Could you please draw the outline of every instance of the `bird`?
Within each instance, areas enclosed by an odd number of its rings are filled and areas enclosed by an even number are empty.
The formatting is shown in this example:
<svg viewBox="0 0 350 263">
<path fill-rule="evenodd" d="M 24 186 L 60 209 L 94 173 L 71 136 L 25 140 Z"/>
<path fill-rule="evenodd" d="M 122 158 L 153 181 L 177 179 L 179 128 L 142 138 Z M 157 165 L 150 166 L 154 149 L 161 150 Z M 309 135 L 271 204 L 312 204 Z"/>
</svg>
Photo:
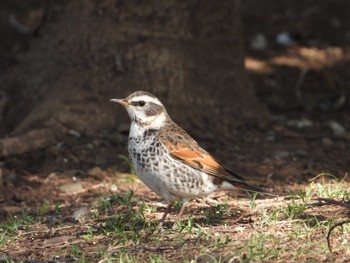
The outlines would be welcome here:
<svg viewBox="0 0 350 263">
<path fill-rule="evenodd" d="M 167 112 L 165 107 L 159 99 L 151 93 L 144 91 L 137 91 L 122 99 L 112 99 L 109 101 L 122 105 L 126 110 L 131 120 L 128 142 L 128 149 L 129 157 L 137 175 L 146 186 L 166 201 L 168 205 L 160 221 L 162 223 L 171 210 L 172 205 L 176 202 L 181 202 L 182 206 L 177 218 L 181 217 L 189 201 L 196 198 L 206 196 L 216 191 L 221 190 L 231 191 L 239 188 L 254 192 L 263 193 L 269 193 L 261 188 L 248 184 L 245 179 L 225 167 L 210 154 L 205 150 L 184 130 L 172 120 Z"/>
</svg>

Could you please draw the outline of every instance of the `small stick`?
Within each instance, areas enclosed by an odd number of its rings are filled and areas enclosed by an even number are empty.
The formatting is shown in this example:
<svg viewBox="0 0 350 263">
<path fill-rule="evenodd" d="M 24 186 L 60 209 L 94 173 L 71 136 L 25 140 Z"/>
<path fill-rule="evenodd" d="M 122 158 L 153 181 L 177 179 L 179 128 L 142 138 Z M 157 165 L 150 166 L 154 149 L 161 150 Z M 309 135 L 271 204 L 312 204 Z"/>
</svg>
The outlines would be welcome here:
<svg viewBox="0 0 350 263">
<path fill-rule="evenodd" d="M 329 251 L 332 252 L 332 249 L 330 241 L 330 236 L 332 232 L 336 227 L 341 226 L 345 224 L 350 223 L 350 220 L 347 220 L 337 223 L 330 228 L 327 235 L 327 243 Z"/>
</svg>

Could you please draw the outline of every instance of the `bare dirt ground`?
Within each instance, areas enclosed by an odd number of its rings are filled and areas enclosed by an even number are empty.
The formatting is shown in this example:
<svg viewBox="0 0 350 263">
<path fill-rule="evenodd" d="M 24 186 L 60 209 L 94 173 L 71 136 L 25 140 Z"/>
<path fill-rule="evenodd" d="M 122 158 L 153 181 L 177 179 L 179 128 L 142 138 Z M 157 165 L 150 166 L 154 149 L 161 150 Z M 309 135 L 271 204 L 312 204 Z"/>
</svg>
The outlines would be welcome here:
<svg viewBox="0 0 350 263">
<path fill-rule="evenodd" d="M 121 130 L 102 131 L 92 137 L 72 131 L 56 145 L 46 149 L 0 160 L 0 226 L 4 227 L 0 235 L 0 262 L 7 260 L 34 262 L 46 262 L 103 261 L 103 252 L 111 256 L 122 253 L 129 254 L 140 260 L 149 261 L 157 255 L 174 262 L 189 261 L 205 253 L 217 256 L 235 253 L 237 260 L 288 261 L 303 261 L 346 262 L 350 259 L 349 249 L 339 250 L 332 254 L 326 248 L 327 226 L 295 240 L 291 237 L 296 230 L 292 227 L 295 222 L 311 215 L 318 219 L 331 219 L 336 222 L 349 217 L 348 207 L 335 204 L 309 207 L 296 218 L 292 217 L 272 226 L 265 222 L 261 210 L 275 211 L 276 207 L 289 207 L 290 199 L 258 197 L 255 207 L 245 193 L 215 194 L 211 198 L 220 203 L 227 205 L 223 210 L 211 201 L 194 201 L 190 204 L 186 214 L 194 218 L 194 223 L 201 226 L 208 235 L 200 235 L 191 231 L 178 238 L 168 225 L 169 235 L 148 239 L 144 228 L 124 229 L 128 240 L 122 241 L 121 235 L 106 231 L 117 215 L 130 213 L 130 209 L 136 211 L 145 203 L 149 210 L 144 212 L 145 217 L 141 220 L 130 217 L 141 224 L 153 224 L 165 209 L 161 199 L 150 192 L 135 178 L 128 175 L 130 168 L 125 158 L 126 154 L 127 129 Z M 321 173 L 326 173 L 340 179 L 345 177 L 349 171 L 350 157 L 350 101 L 349 93 L 350 75 L 349 58 L 350 22 L 348 18 L 350 6 L 346 0 L 304 1 L 298 4 L 294 1 L 242 1 L 242 14 L 247 57 L 246 64 L 260 101 L 267 107 L 270 113 L 270 121 L 240 126 L 225 138 L 217 139 L 209 132 L 195 131 L 193 136 L 199 140 L 202 146 L 212 153 L 228 167 L 234 169 L 253 183 L 269 189 L 281 195 L 306 190 L 309 186 L 310 180 Z M 15 64 L 13 56 L 25 49 L 30 40 L 26 37 L 17 37 L 2 43 L 1 51 L 12 45 L 11 54 L 4 56 L 0 68 L 5 68 Z M 242 246 L 249 238 L 257 243 L 271 242 L 272 248 L 266 251 L 267 257 L 249 258 L 249 246 Z M 130 202 L 114 202 L 107 209 L 100 205 L 103 198 L 115 194 L 125 196 L 132 189 L 134 194 Z M 22 218 L 12 236 L 5 232 L 4 224 L 17 218 Z M 286 31 L 294 43 L 287 46 L 276 43 L 276 36 Z M 73 213 L 85 207 L 90 211 L 82 220 Z M 264 232 L 270 232 L 273 240 L 258 240 Z M 127 236 L 138 231 L 141 237 Z M 305 242 L 314 242 L 314 246 L 305 247 Z M 208 216 L 222 212 L 218 218 Z M 325 184 L 334 177 L 326 177 Z M 175 221 L 174 212 L 169 219 Z M 23 219 L 24 214 L 29 216 L 27 221 Z M 231 242 L 222 240 L 227 237 Z"/>
</svg>

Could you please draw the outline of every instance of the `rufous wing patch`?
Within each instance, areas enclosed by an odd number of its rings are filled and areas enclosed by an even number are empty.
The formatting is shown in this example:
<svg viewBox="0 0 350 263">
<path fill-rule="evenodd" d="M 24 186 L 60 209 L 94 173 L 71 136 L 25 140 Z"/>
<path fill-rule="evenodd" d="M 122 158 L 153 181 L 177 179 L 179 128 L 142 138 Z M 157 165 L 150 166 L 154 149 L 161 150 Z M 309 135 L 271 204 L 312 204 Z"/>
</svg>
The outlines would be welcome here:
<svg viewBox="0 0 350 263">
<path fill-rule="evenodd" d="M 205 150 L 200 151 L 192 150 L 192 149 L 181 146 L 182 147 L 177 147 L 170 150 L 171 155 L 196 169 L 206 171 L 210 171 L 213 175 L 220 176 L 224 168 L 209 154 L 205 152 L 203 151 Z"/>
<path fill-rule="evenodd" d="M 179 127 L 172 124 L 167 129 L 171 131 L 171 134 L 160 131 L 160 140 L 163 145 L 168 149 L 170 154 L 176 159 L 196 169 L 204 172 L 212 176 L 229 181 L 231 183 L 245 183 L 245 179 L 241 177 L 230 171 L 224 167 L 213 157 L 207 152 L 199 146 L 195 140 Z"/>
</svg>

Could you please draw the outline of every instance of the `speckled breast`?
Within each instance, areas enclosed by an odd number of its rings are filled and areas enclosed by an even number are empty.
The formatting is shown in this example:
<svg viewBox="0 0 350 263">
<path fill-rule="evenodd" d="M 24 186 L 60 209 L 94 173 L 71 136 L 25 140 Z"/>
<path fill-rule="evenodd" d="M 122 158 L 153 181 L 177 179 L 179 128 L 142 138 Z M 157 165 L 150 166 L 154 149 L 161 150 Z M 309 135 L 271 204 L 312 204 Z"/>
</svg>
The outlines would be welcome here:
<svg viewBox="0 0 350 263">
<path fill-rule="evenodd" d="M 194 169 L 171 157 L 167 149 L 159 141 L 156 132 L 152 133 L 148 132 L 145 136 L 135 137 L 130 137 L 128 147 L 130 158 L 138 176 L 150 189 L 168 201 L 181 201 L 185 198 L 192 198 L 205 195 L 216 190 L 216 187 L 210 183 L 208 185 L 208 176 L 204 173 Z"/>
</svg>

